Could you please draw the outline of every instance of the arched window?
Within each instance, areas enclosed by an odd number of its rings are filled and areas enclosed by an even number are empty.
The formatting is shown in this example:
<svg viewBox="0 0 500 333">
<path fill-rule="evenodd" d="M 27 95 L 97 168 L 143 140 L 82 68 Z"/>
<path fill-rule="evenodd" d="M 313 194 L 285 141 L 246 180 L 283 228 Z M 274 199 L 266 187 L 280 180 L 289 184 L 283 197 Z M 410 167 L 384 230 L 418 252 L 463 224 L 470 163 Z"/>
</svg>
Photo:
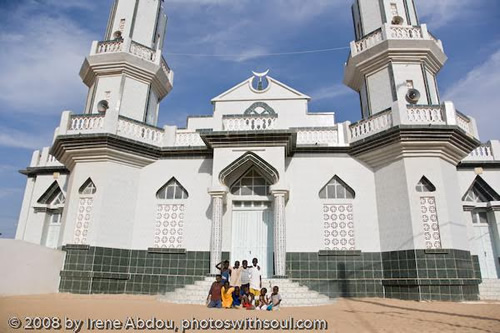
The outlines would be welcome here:
<svg viewBox="0 0 500 333">
<path fill-rule="evenodd" d="M 39 199 L 37 202 L 40 204 L 43 204 L 51 206 L 60 206 L 64 205 L 65 201 L 65 197 L 56 180 L 51 185 L 44 193 Z"/>
<path fill-rule="evenodd" d="M 354 190 L 350 187 L 337 176 L 335 176 L 319 191 L 319 197 L 322 199 L 351 199 L 355 198 L 355 194 Z"/>
<path fill-rule="evenodd" d="M 96 187 L 92 180 L 89 177 L 80 188 L 79 191 L 80 194 L 85 195 L 92 195 L 96 193 Z"/>
<path fill-rule="evenodd" d="M 188 197 L 188 193 L 182 185 L 174 178 L 172 178 L 162 187 L 160 188 L 156 194 L 157 199 L 187 199 Z"/>
<path fill-rule="evenodd" d="M 248 196 L 265 196 L 269 195 L 269 188 L 270 184 L 255 168 L 251 168 L 241 177 L 233 184 L 231 188 L 231 192 L 233 195 Z"/>
<path fill-rule="evenodd" d="M 468 190 L 463 197 L 461 201 L 475 202 L 477 203 L 493 201 L 500 201 L 500 195 L 497 194 L 495 190 L 488 185 L 480 176 L 477 176 L 472 184 Z"/>
<path fill-rule="evenodd" d="M 434 185 L 424 176 L 423 176 L 417 184 L 416 187 L 416 191 L 419 192 L 434 192 L 436 189 Z"/>
</svg>

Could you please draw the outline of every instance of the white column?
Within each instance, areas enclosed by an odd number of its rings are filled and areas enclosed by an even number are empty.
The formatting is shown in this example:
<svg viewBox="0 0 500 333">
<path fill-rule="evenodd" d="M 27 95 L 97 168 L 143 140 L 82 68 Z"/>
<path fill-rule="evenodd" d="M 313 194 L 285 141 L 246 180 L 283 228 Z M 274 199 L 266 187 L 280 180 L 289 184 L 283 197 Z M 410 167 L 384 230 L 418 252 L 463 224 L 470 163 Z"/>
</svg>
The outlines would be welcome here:
<svg viewBox="0 0 500 333">
<path fill-rule="evenodd" d="M 275 272 L 275 276 L 280 277 L 286 277 L 286 223 L 285 204 L 287 192 L 286 190 L 273 190 L 272 193 L 274 197 L 274 256 Z"/>
<path fill-rule="evenodd" d="M 223 208 L 223 204 L 225 192 L 223 191 L 213 191 L 208 193 L 212 196 L 212 222 L 211 231 L 210 254 L 210 274 L 218 274 L 218 271 L 215 266 L 221 262 L 222 252 L 222 230 Z"/>
</svg>

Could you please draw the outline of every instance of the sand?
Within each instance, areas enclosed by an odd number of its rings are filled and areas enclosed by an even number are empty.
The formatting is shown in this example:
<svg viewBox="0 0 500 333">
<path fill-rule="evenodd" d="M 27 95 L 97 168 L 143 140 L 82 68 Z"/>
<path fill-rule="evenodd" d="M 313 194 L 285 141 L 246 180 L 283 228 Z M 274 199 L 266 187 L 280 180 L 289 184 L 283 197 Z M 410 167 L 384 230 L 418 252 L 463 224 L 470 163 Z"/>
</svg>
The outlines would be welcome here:
<svg viewBox="0 0 500 333">
<path fill-rule="evenodd" d="M 121 331 L 117 327 L 128 325 L 128 332 L 141 331 L 156 331 L 151 329 L 140 330 L 141 325 L 154 325 L 158 328 L 175 324 L 180 332 L 183 319 L 198 319 L 200 325 L 211 325 L 207 320 L 213 318 L 212 325 L 230 325 L 215 319 L 231 320 L 257 318 L 261 320 L 283 320 L 293 318 L 295 326 L 301 320 L 312 319 L 327 320 L 328 330 L 308 330 L 318 332 L 417 332 L 422 333 L 441 332 L 500 332 L 500 302 L 468 302 L 462 303 L 440 302 L 423 302 L 392 300 L 375 298 L 353 299 L 338 299 L 335 304 L 318 307 L 286 308 L 274 312 L 260 311 L 207 309 L 206 307 L 195 305 L 179 305 L 160 302 L 153 296 L 115 295 L 90 295 L 52 294 L 43 295 L 0 297 L 0 332 L 23 332 L 26 327 L 15 330 L 8 327 L 8 319 L 14 316 L 20 318 L 24 326 L 30 321 L 34 327 L 45 324 L 47 328 L 59 324 L 63 328 L 58 332 L 73 331 L 64 329 L 66 324 L 68 328 L 74 325 L 72 320 L 83 320 L 81 332 L 89 331 L 88 327 L 93 327 L 93 332 L 112 331 Z M 116 329 L 101 330 L 99 320 L 109 319 L 107 324 Z M 57 317 L 53 323 L 50 320 L 28 319 L 36 317 Z M 220 331 L 235 332 L 235 328 Z M 154 317 L 156 321 L 146 322 Z M 192 323 L 184 322 L 185 327 Z M 268 325 L 277 324 L 268 321 Z M 253 326 L 259 324 L 252 321 Z M 304 322 L 307 326 L 312 323 Z M 88 319 L 94 320 L 91 324 Z M 252 330 L 258 332 L 264 330 Z"/>
</svg>

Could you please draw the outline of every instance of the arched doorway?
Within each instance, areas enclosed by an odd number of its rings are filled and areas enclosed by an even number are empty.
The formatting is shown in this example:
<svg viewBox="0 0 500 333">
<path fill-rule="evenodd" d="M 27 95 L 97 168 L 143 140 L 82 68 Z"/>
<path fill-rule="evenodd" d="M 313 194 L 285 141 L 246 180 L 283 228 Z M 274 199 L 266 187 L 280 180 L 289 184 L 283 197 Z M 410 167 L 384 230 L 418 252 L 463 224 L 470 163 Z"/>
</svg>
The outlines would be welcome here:
<svg viewBox="0 0 500 333">
<path fill-rule="evenodd" d="M 248 152 L 232 163 L 220 173 L 219 181 L 229 188 L 227 204 L 231 206 L 231 251 L 230 256 L 231 262 L 247 260 L 250 266 L 253 258 L 257 258 L 262 271 L 262 277 L 270 277 L 274 275 L 274 250 L 275 246 L 274 229 L 274 198 L 269 187 L 278 182 L 278 173 L 273 167 L 254 153 Z"/>
<path fill-rule="evenodd" d="M 230 188 L 232 209 L 231 262 L 246 260 L 251 263 L 253 258 L 257 258 L 262 272 L 263 277 L 273 276 L 273 220 L 272 199 L 269 195 L 269 183 L 253 166 L 239 178 Z"/>
</svg>

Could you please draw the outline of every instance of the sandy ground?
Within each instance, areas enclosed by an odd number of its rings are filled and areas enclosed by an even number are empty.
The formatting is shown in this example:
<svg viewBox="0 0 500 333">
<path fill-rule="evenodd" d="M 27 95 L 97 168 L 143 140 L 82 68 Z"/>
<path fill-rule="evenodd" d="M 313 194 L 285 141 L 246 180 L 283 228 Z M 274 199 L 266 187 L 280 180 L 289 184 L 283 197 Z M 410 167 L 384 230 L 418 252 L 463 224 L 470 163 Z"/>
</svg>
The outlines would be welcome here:
<svg viewBox="0 0 500 333">
<path fill-rule="evenodd" d="M 299 320 L 312 319 L 327 320 L 328 330 L 309 330 L 328 332 L 417 332 L 421 333 L 440 332 L 500 332 L 500 303 L 473 302 L 465 303 L 431 302 L 420 302 L 380 299 L 376 298 L 354 299 L 340 299 L 333 305 L 317 307 L 287 308 L 272 312 L 260 311 L 208 309 L 202 306 L 192 305 L 179 305 L 160 302 L 153 296 L 52 294 L 27 296 L 0 297 L 0 332 L 20 332 L 27 331 L 26 325 L 31 323 L 35 329 L 39 325 L 56 328 L 57 324 L 61 325 L 59 332 L 72 331 L 63 328 L 73 326 L 74 320 L 83 320 L 80 332 L 89 331 L 88 319 L 97 320 L 116 319 L 115 327 L 128 325 L 129 332 L 140 331 L 151 331 L 151 329 L 139 329 L 142 322 L 136 318 L 146 320 L 155 318 L 164 322 L 156 322 L 156 327 L 175 325 L 179 332 L 183 331 L 182 326 L 187 327 L 190 322 L 180 322 L 184 319 L 198 319 L 200 325 L 211 325 L 207 320 L 214 319 L 212 325 L 231 324 L 214 320 L 244 319 L 249 318 L 286 320 L 293 318 L 295 326 L 299 324 Z M 16 330 L 9 327 L 9 318 L 16 316 L 24 326 Z M 55 317 L 55 326 L 48 320 L 28 319 L 36 317 Z M 108 331 L 98 327 L 99 323 L 95 321 L 94 332 Z M 237 329 L 227 329 L 229 333 Z M 277 323 L 268 322 L 269 326 Z M 204 331 L 215 331 L 206 328 Z M 187 333 L 195 330 L 187 329 Z M 10 324 L 16 324 L 14 319 Z M 252 330 L 256 332 L 264 330 Z"/>
</svg>

